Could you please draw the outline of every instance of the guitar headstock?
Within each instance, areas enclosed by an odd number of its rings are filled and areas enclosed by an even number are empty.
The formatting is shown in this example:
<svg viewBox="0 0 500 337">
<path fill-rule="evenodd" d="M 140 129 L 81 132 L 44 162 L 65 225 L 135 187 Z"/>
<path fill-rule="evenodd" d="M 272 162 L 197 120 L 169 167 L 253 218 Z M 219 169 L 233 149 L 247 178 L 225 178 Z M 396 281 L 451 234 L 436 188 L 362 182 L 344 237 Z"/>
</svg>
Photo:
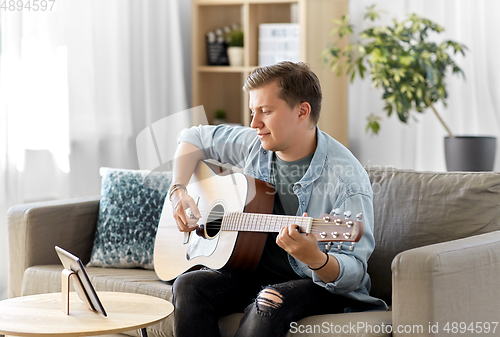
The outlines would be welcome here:
<svg viewBox="0 0 500 337">
<path fill-rule="evenodd" d="M 310 234 L 316 237 L 317 241 L 326 242 L 358 242 L 362 236 L 363 232 L 363 225 L 360 220 L 361 216 L 358 215 L 357 219 L 353 220 L 348 217 L 349 213 L 347 212 L 346 217 L 340 217 L 330 214 L 323 214 L 321 218 L 317 218 L 313 219 L 312 229 Z"/>
</svg>

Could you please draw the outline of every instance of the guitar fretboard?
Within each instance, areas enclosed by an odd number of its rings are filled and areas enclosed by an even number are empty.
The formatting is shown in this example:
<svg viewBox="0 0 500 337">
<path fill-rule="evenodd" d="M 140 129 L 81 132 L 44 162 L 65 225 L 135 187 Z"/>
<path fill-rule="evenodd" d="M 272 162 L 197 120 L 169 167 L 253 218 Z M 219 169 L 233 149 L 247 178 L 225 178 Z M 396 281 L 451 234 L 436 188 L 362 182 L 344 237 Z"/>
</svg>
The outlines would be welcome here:
<svg viewBox="0 0 500 337">
<path fill-rule="evenodd" d="M 221 226 L 221 230 L 230 231 L 240 231 L 263 232 L 279 232 L 280 229 L 291 224 L 298 224 L 300 232 L 310 233 L 312 225 L 313 218 L 309 217 L 303 217 L 279 215 L 275 215 L 252 213 L 232 212 L 228 212 L 224 214 Z"/>
</svg>

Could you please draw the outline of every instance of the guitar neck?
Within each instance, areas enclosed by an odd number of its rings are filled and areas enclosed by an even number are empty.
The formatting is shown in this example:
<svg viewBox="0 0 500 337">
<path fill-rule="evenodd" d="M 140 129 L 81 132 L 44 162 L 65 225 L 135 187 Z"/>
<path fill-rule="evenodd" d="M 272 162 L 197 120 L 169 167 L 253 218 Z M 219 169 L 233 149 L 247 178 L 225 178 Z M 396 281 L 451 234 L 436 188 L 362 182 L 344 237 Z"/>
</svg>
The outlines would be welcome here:
<svg viewBox="0 0 500 337">
<path fill-rule="evenodd" d="M 292 224 L 297 224 L 299 228 L 299 232 L 306 233 L 310 233 L 314 219 L 310 217 L 304 217 L 279 215 L 251 213 L 233 212 L 228 212 L 224 214 L 221 226 L 221 230 L 230 231 L 270 232 L 279 232 L 282 228 Z"/>
</svg>

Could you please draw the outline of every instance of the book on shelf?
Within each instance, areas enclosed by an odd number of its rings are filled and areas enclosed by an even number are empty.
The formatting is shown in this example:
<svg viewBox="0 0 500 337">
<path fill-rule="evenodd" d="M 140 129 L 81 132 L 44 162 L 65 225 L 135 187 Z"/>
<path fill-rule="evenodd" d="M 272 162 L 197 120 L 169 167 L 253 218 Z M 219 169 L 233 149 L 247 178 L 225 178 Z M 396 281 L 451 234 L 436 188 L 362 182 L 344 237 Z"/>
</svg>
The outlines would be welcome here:
<svg viewBox="0 0 500 337">
<path fill-rule="evenodd" d="M 300 61 L 300 25 L 296 23 L 287 23 L 267 24 L 259 24 L 258 51 L 258 65 L 263 66 L 272 64 L 286 60 L 296 62 Z"/>
</svg>

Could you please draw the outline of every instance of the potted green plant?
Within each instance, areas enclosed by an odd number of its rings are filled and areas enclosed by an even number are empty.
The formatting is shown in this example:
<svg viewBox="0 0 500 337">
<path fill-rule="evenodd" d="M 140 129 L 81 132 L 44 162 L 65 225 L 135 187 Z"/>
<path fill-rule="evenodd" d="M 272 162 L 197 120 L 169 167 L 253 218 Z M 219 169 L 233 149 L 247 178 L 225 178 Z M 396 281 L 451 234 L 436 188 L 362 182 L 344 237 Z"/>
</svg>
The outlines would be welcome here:
<svg viewBox="0 0 500 337">
<path fill-rule="evenodd" d="M 445 143 L 448 170 L 492 170 L 496 139 L 489 137 L 455 137 L 434 106 L 437 102 L 441 102 L 446 106 L 447 93 L 445 80 L 449 69 L 454 73 L 461 74 L 465 77 L 462 70 L 452 59 L 449 49 L 455 54 L 460 53 L 465 56 L 466 46 L 450 39 L 438 44 L 430 40 L 429 33 L 440 33 L 444 31 L 443 27 L 429 20 L 411 13 L 406 20 L 400 21 L 394 20 L 392 25 L 367 28 L 359 34 L 360 41 L 350 43 L 343 47 L 330 43 L 322 52 L 323 61 L 330 64 L 330 69 L 340 75 L 346 73 L 352 82 L 357 74 L 363 79 L 368 65 L 371 81 L 374 86 L 383 90 L 382 97 L 385 103 L 384 109 L 389 117 L 395 111 L 401 122 L 407 123 L 413 110 L 420 113 L 430 108 L 448 133 Z M 337 24 L 332 33 L 340 38 L 352 36 L 353 27 L 349 22 L 349 16 L 345 15 L 341 20 L 333 20 Z M 453 155 L 447 152 L 461 143 L 470 141 L 477 143 L 482 147 L 481 151 L 468 152 L 458 145 L 460 158 L 453 160 Z M 379 133 L 381 117 L 372 113 L 368 117 L 367 131 Z M 364 18 L 373 21 L 381 17 L 373 5 L 368 7 Z M 493 154 L 486 154 L 483 159 L 477 158 L 477 154 L 484 152 L 485 147 L 493 150 Z M 454 163 L 462 163 L 465 158 L 472 163 L 457 167 Z M 486 166 L 476 167 L 483 162 Z M 470 144 L 464 146 L 470 149 Z"/>
<path fill-rule="evenodd" d="M 242 29 L 234 29 L 228 33 L 228 48 L 227 53 L 228 51 L 229 62 L 230 66 L 243 66 L 243 55 L 244 35 Z"/>
<path fill-rule="evenodd" d="M 223 109 L 217 109 L 214 114 L 214 118 L 213 123 L 215 125 L 226 123 L 226 111 Z"/>
</svg>

